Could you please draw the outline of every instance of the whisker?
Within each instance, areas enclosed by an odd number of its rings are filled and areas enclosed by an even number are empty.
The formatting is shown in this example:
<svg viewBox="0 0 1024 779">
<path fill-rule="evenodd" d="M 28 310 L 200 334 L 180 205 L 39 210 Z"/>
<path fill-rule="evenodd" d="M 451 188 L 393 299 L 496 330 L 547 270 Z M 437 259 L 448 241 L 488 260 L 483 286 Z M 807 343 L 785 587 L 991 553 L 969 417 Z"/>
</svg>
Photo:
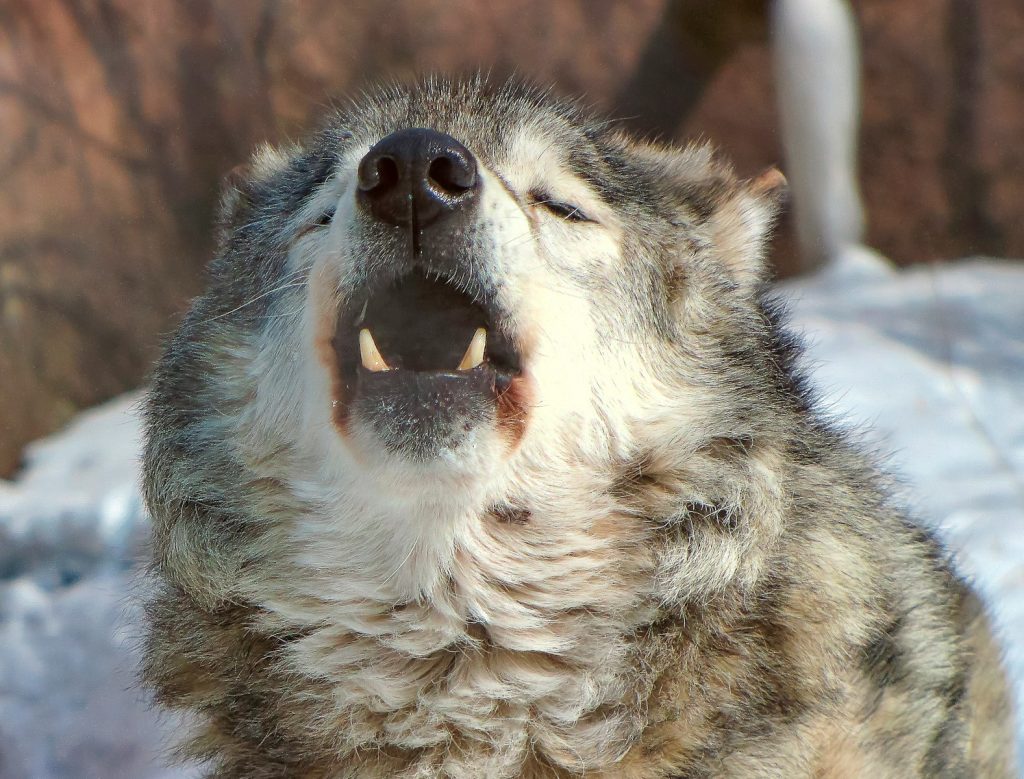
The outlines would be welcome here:
<svg viewBox="0 0 1024 779">
<path fill-rule="evenodd" d="M 306 280 L 298 281 L 294 281 L 296 274 L 292 274 L 291 280 L 272 289 L 264 292 L 256 296 L 242 304 L 230 310 L 204 320 L 201 324 L 206 324 L 231 315 L 257 302 L 262 299 L 286 289 L 302 287 L 306 285 Z"/>
<path fill-rule="evenodd" d="M 411 545 L 408 553 L 391 574 L 383 580 L 382 585 L 390 582 L 405 566 L 417 549 L 422 539 L 423 533 L 423 526 L 417 532 L 416 540 Z"/>
<path fill-rule="evenodd" d="M 291 311 L 282 313 L 265 315 L 262 319 L 271 319 L 278 318 L 293 317 L 301 314 L 305 307 L 303 303 Z"/>
</svg>

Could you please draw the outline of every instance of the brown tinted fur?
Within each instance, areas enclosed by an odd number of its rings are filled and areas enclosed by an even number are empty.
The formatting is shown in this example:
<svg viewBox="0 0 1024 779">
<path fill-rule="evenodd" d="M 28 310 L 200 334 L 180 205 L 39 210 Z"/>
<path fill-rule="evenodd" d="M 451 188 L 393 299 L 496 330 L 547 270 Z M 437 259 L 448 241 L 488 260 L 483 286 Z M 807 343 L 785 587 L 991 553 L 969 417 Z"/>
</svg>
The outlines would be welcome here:
<svg viewBox="0 0 1024 779">
<path fill-rule="evenodd" d="M 700 428 L 703 441 L 689 450 L 662 419 L 630 456 L 613 458 L 576 448 L 567 517 L 553 514 L 546 495 L 512 494 L 482 510 L 475 531 L 489 547 L 507 551 L 507 566 L 524 565 L 519 577 L 480 563 L 478 549 L 462 546 L 448 575 L 420 600 L 376 603 L 331 600 L 330 559 L 317 566 L 300 564 L 311 502 L 288 487 L 305 445 L 251 412 L 264 388 L 249 368 L 261 353 L 260 312 L 239 305 L 281 285 L 281 271 L 239 238 L 237 252 L 248 252 L 235 270 L 229 261 L 233 233 L 262 223 L 250 213 L 227 213 L 226 256 L 158 369 L 149 411 L 145 494 L 155 522 L 155 565 L 162 591 L 151 603 L 145 676 L 162 703 L 196 712 L 199 726 L 183 754 L 208 761 L 211 778 L 513 776 L 667 779 L 670 777 L 1012 777 L 1011 726 L 999 657 L 979 605 L 950 569 L 940 544 L 897 511 L 869 461 L 815 414 L 792 366 L 795 348 L 780 331 L 769 304 L 745 290 L 754 266 L 733 267 L 729 258 L 666 268 L 661 285 L 635 283 L 646 295 L 661 295 L 682 324 L 672 332 L 697 356 L 698 377 L 711 400 Z M 736 193 L 744 190 L 725 168 L 698 154 L 679 168 L 704 173 L 704 187 L 680 186 L 682 204 L 706 201 L 702 220 L 726 219 Z M 554 642 L 542 652 L 529 645 L 514 649 L 516 632 L 465 607 L 479 591 L 485 600 L 533 608 L 546 619 L 537 634 Z M 496 687 L 509 679 L 568 681 L 567 689 L 598 702 L 573 711 L 572 694 L 494 695 L 485 701 L 463 695 L 479 685 Z M 425 632 L 437 620 L 454 619 L 454 636 L 442 648 L 404 651 L 402 626 Z M 271 198 L 266 214 L 287 211 L 286 179 L 255 173 L 254 197 Z M 633 147 L 619 136 L 588 135 L 605 152 L 654 162 L 651 147 Z M 346 705 L 358 685 L 379 685 L 371 705 Z M 663 302 L 641 299 L 637 310 L 662 310 Z M 734 232 L 719 236 L 719 247 L 742 241 Z M 753 198 L 765 197 L 763 181 L 747 188 Z M 523 98 L 522 113 L 548 109 Z M 445 104 L 447 90 L 424 102 Z"/>
<path fill-rule="evenodd" d="M 763 579 L 749 594 L 729 591 L 714 600 L 679 613 L 668 610 L 647 634 L 634 637 L 638 661 L 636 685 L 646 691 L 647 725 L 642 738 L 615 769 L 591 775 L 628 777 L 773 776 L 867 777 L 948 776 L 1011 777 L 1011 717 L 998 655 L 975 597 L 957 585 L 930 538 L 892 518 L 848 512 L 859 499 L 856 488 L 837 480 L 827 487 L 799 466 L 790 477 L 806 484 L 791 497 L 807 511 L 807 519 L 790 518 L 788 537 L 773 551 Z M 386 751 L 334 757 L 330 732 L 315 725 L 322 716 L 316 696 L 330 692 L 274 668 L 275 649 L 290 636 L 271 638 L 251 630 L 256 609 L 245 606 L 203 607 L 179 589 L 171 589 L 153 608 L 153 635 L 145 674 L 166 704 L 211 714 L 203 734 L 189 746 L 189 755 L 217 759 L 216 777 L 391 776 L 406 764 L 405 755 Z M 523 765 L 523 777 L 572 776 L 549 767 L 540 755 Z M 644 502 L 665 486 L 655 480 L 638 490 Z M 880 550 L 896 550 L 894 561 Z"/>
</svg>

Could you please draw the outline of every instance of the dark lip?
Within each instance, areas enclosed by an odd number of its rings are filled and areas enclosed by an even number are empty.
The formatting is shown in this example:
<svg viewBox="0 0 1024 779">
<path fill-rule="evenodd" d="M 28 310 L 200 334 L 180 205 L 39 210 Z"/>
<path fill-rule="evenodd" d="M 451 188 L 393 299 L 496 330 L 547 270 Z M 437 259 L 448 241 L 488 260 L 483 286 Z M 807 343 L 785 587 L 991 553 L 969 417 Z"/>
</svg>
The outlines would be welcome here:
<svg viewBox="0 0 1024 779">
<path fill-rule="evenodd" d="M 473 428 L 498 421 L 496 412 L 502 392 L 498 389 L 496 373 L 486 362 L 471 370 L 456 372 L 399 369 L 375 372 L 359 367 L 354 395 L 350 405 L 353 413 L 373 428 L 385 449 L 424 458 L 434 455 L 442 448 L 454 448 Z"/>
</svg>

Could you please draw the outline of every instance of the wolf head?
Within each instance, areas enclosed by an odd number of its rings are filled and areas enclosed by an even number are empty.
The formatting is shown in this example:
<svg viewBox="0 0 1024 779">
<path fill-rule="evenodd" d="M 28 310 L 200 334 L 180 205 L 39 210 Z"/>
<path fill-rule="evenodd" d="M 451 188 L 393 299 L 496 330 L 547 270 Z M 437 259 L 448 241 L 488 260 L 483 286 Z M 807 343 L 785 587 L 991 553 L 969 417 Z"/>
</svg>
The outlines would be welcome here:
<svg viewBox="0 0 1024 779">
<path fill-rule="evenodd" d="M 228 183 L 222 206 L 219 247 L 205 295 L 197 299 L 157 371 L 150 407 L 147 488 L 166 562 L 202 593 L 225 592 L 219 574 L 237 571 L 261 549 L 289 545 L 313 570 L 340 566 L 376 591 L 386 585 L 395 600 L 413 598 L 450 566 L 474 526 L 485 521 L 583 522 L 602 510 L 596 497 L 667 460 L 677 462 L 715 441 L 745 442 L 756 438 L 760 404 L 779 380 L 758 295 L 764 275 L 763 246 L 785 181 L 774 170 L 751 182 L 741 181 L 704 146 L 679 149 L 638 142 L 578 108 L 521 86 L 429 80 L 414 87 L 384 89 L 336 113 L 306 144 L 262 151 Z M 261 540 L 246 546 L 237 535 L 255 527 Z"/>
<path fill-rule="evenodd" d="M 144 490 L 154 521 L 156 561 L 167 588 L 154 612 L 147 676 L 173 704 L 234 711 L 236 666 L 261 704 L 253 743 L 288 736 L 333 760 L 343 753 L 377 756 L 380 744 L 412 749 L 425 761 L 466 761 L 463 774 L 511 775 L 531 753 L 572 768 L 613 765 L 637 739 L 659 664 L 678 662 L 672 650 L 637 661 L 635 641 L 670 604 L 703 598 L 737 581 L 753 582 L 781 524 L 782 489 L 776 461 L 786 407 L 800 413 L 785 346 L 760 298 L 763 247 L 784 183 L 777 171 L 742 182 L 704 146 L 679 149 L 638 142 L 573 106 L 520 86 L 430 80 L 372 94 L 336 114 L 305 144 L 261 152 L 227 185 L 207 291 L 194 303 L 157 368 L 149 401 Z M 459 750 L 448 749 L 456 731 L 465 735 Z M 211 682 L 225 663 L 227 681 Z"/>
</svg>

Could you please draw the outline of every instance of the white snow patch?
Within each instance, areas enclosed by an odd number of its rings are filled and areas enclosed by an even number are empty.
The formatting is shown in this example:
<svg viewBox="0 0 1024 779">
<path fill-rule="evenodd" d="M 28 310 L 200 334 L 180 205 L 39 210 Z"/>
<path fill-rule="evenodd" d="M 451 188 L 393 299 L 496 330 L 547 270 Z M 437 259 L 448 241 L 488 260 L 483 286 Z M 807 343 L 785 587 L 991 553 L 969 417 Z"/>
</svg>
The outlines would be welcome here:
<svg viewBox="0 0 1024 779">
<path fill-rule="evenodd" d="M 137 410 L 138 397 L 133 394 L 81 414 L 65 431 L 29 446 L 22 475 L 15 482 L 0 481 L 0 779 L 180 779 L 198 775 L 196 770 L 165 767 L 165 745 L 179 720 L 151 709 L 146 694 L 135 685 L 139 624 L 132 567 L 143 556 L 149 529 L 138 488 L 141 430 Z"/>
<path fill-rule="evenodd" d="M 892 454 L 888 467 L 905 480 L 907 501 L 922 520 L 937 525 L 996 612 L 1018 694 L 1024 693 L 1024 265 L 979 260 L 896 272 L 871 252 L 853 250 L 817 277 L 781 285 L 780 292 L 792 299 L 792 323 L 809 341 L 807 362 L 827 404 L 875 448 Z M 138 490 L 140 429 L 135 395 L 84 413 L 65 431 L 30 447 L 24 471 L 15 482 L 0 482 L 0 779 L 21 779 L 170 779 L 196 775 L 193 770 L 161 768 L 161 748 L 179 725 L 154 714 L 133 681 L 139 629 L 130 568 L 144 551 L 148 529 Z"/>
</svg>

